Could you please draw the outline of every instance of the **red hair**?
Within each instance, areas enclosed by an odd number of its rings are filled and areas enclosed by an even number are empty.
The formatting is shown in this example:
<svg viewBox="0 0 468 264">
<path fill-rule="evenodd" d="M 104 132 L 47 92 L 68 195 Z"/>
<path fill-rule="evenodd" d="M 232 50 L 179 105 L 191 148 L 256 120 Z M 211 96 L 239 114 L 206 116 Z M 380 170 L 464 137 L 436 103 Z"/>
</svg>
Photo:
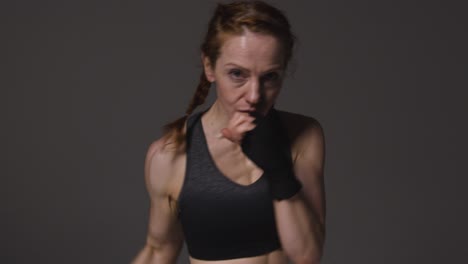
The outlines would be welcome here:
<svg viewBox="0 0 468 264">
<path fill-rule="evenodd" d="M 291 58 L 296 38 L 291 31 L 289 22 L 282 11 L 262 1 L 236 1 L 231 3 L 225 4 L 218 3 L 214 13 L 208 24 L 208 29 L 201 47 L 201 51 L 209 60 L 213 69 L 220 54 L 220 50 L 225 38 L 231 35 L 241 35 L 247 30 L 257 33 L 267 34 L 276 37 L 282 45 L 284 54 L 284 68 L 287 68 L 288 63 Z M 170 136 L 171 142 L 175 144 L 176 149 L 185 142 L 185 134 L 183 130 L 186 119 L 198 106 L 204 103 L 209 91 L 211 84 L 206 78 L 204 70 L 202 70 L 197 88 L 186 111 L 186 115 L 170 123 L 166 124 L 163 128 L 163 132 L 165 136 Z"/>
</svg>

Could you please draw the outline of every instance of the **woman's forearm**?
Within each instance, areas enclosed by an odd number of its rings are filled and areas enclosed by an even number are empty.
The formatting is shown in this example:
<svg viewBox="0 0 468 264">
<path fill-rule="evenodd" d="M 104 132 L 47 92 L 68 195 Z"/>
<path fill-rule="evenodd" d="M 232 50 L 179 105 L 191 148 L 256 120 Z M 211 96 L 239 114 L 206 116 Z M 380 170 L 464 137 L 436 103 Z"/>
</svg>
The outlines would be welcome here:
<svg viewBox="0 0 468 264">
<path fill-rule="evenodd" d="M 296 264 L 306 263 L 311 264 L 319 263 L 323 252 L 323 247 L 325 236 L 325 231 L 324 227 L 314 215 L 304 200 L 301 192 L 289 199 L 278 201 L 274 201 L 276 219 L 281 242 L 286 253 L 294 262 Z"/>
<path fill-rule="evenodd" d="M 178 254 L 181 248 L 175 245 L 171 246 L 155 248 L 147 244 L 140 251 L 130 264 L 175 264 L 177 260 Z"/>
<path fill-rule="evenodd" d="M 154 254 L 154 250 L 151 249 L 151 247 L 146 246 L 142 248 L 137 255 L 133 260 L 131 263 L 132 264 L 147 264 L 152 263 L 153 256 Z"/>
</svg>

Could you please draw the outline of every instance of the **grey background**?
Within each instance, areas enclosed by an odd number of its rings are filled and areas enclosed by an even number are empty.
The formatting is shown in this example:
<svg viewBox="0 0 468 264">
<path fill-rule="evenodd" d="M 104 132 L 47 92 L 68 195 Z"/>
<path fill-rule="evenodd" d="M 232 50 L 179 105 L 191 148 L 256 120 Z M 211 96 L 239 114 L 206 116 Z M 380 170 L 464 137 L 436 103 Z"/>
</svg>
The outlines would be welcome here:
<svg viewBox="0 0 468 264">
<path fill-rule="evenodd" d="M 129 263 L 144 244 L 146 232 L 149 200 L 144 186 L 143 171 L 144 158 L 148 145 L 162 134 L 159 127 L 183 114 L 195 89 L 201 67 L 198 48 L 216 1 L 30 1 L 2 2 L 0 10 L 2 25 L 2 76 L 1 80 L 2 108 L 6 115 L 2 120 L 2 172 L 1 263 Z M 296 70 L 285 84 L 277 104 L 278 108 L 315 117 L 321 122 L 326 134 L 326 160 L 327 238 L 323 263 L 468 263 L 466 251 L 468 223 L 466 208 L 467 93 L 466 28 L 463 9 L 449 1 L 355 1 L 270 1 L 286 12 L 300 41 L 293 63 Z M 179 263 L 188 262 L 185 247 Z M 215 97 L 212 90 L 209 102 Z"/>
</svg>

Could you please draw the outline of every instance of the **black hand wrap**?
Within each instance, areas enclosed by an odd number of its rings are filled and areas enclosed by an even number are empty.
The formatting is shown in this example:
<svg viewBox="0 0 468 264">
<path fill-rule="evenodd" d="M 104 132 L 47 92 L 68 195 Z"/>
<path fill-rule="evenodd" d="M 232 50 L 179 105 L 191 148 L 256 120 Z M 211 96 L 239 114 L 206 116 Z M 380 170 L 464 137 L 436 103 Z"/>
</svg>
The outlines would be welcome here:
<svg viewBox="0 0 468 264">
<path fill-rule="evenodd" d="M 279 118 L 278 112 L 272 107 L 266 116 L 261 119 L 253 130 L 247 132 L 244 137 L 241 146 L 244 153 L 258 166 L 263 169 L 264 173 L 268 180 L 272 197 L 277 200 L 287 199 L 299 192 L 302 186 L 294 174 L 291 156 L 290 147 L 288 143 L 288 138 Z"/>
</svg>

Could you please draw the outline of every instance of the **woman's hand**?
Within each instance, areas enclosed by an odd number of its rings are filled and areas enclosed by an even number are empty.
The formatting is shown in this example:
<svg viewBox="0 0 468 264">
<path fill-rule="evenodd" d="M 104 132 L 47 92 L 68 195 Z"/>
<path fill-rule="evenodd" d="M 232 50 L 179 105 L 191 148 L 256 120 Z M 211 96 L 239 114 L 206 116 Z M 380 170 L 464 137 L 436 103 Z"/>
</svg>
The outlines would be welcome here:
<svg viewBox="0 0 468 264">
<path fill-rule="evenodd" d="M 255 122 L 255 117 L 251 116 L 248 112 L 235 112 L 228 123 L 228 126 L 222 129 L 221 132 L 222 136 L 235 143 L 240 145 L 245 134 L 247 132 L 255 128 L 256 126 Z"/>
<path fill-rule="evenodd" d="M 277 110 L 271 108 L 267 114 L 255 121 L 254 128 L 247 132 L 245 128 L 252 128 L 252 117 L 241 119 L 245 123 L 233 121 L 234 124 L 238 124 L 238 130 L 244 133 L 233 134 L 228 132 L 229 136 L 241 141 L 241 148 L 245 155 L 264 171 L 269 183 L 272 197 L 277 200 L 287 199 L 299 192 L 302 186 L 298 179 L 294 176 L 293 163 L 291 156 L 290 144 L 286 130 L 281 121 Z M 251 120 L 249 123 L 244 120 Z"/>
</svg>

